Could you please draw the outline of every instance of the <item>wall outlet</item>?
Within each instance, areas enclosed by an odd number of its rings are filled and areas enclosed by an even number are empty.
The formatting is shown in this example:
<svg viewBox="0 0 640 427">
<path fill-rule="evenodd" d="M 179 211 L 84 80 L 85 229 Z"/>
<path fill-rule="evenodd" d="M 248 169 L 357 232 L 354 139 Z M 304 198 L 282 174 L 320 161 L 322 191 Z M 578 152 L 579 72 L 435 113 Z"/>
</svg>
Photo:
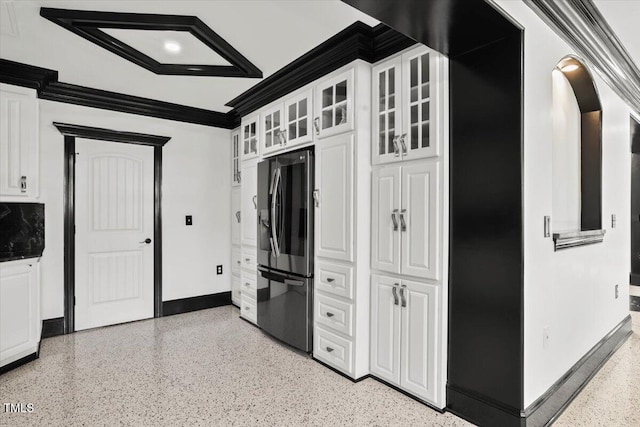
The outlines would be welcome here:
<svg viewBox="0 0 640 427">
<path fill-rule="evenodd" d="M 185 225 L 189 226 L 193 225 L 192 215 L 186 215 L 185 220 Z"/>
<path fill-rule="evenodd" d="M 611 226 L 612 228 L 616 228 L 617 223 L 617 219 L 616 214 L 612 214 L 611 217 Z"/>
<path fill-rule="evenodd" d="M 216 271 L 217 275 L 221 275 L 223 272 L 223 266 L 221 265 L 217 265 L 216 267 Z"/>
<path fill-rule="evenodd" d="M 550 327 L 546 326 L 548 327 L 543 328 L 543 349 L 547 349 L 549 344 L 550 334 Z"/>
<path fill-rule="evenodd" d="M 619 286 L 617 283 L 615 286 L 615 299 L 618 299 L 619 295 Z"/>
</svg>

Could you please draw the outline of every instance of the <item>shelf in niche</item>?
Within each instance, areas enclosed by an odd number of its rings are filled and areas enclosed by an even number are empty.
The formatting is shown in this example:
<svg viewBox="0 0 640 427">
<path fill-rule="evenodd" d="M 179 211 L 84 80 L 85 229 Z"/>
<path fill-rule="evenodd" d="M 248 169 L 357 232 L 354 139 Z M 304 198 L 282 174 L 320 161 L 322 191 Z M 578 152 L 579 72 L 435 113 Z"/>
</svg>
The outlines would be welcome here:
<svg viewBox="0 0 640 427">
<path fill-rule="evenodd" d="M 555 233 L 553 234 L 554 248 L 555 251 L 581 246 L 592 244 L 600 243 L 603 241 L 606 230 L 587 230 L 585 231 L 578 231 Z"/>
</svg>

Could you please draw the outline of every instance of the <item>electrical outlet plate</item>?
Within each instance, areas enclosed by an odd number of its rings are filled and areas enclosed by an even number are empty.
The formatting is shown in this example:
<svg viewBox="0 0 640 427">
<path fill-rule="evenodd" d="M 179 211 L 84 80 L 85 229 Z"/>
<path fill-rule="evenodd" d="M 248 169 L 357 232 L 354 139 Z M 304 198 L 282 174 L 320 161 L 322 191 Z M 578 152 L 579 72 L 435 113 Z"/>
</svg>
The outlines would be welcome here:
<svg viewBox="0 0 640 427">
<path fill-rule="evenodd" d="M 615 287 L 615 299 L 618 299 L 619 295 L 619 285 L 616 284 Z"/>
<path fill-rule="evenodd" d="M 217 265 L 216 267 L 216 271 L 217 275 L 221 275 L 223 272 L 223 266 L 221 265 Z"/>
<path fill-rule="evenodd" d="M 193 224 L 193 222 L 192 215 L 186 215 L 185 220 L 185 225 L 189 226 Z"/>
</svg>

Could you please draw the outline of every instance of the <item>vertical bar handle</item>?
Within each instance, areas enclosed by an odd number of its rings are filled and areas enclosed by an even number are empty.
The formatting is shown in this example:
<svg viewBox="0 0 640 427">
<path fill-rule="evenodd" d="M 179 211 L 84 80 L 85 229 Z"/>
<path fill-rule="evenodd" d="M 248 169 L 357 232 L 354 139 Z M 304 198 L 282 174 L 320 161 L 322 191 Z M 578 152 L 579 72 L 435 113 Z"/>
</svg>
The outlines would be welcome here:
<svg viewBox="0 0 640 427">
<path fill-rule="evenodd" d="M 405 141 L 407 134 L 405 133 L 400 136 L 399 141 L 402 147 L 402 151 L 403 155 L 406 155 L 407 153 L 407 147 Z"/>
<path fill-rule="evenodd" d="M 241 221 L 241 213 L 240 211 L 236 211 L 235 215 L 238 223 L 242 222 Z"/>
<path fill-rule="evenodd" d="M 397 219 L 398 209 L 394 209 L 392 212 L 391 216 L 393 224 L 393 231 L 398 231 L 398 223 Z"/>
<path fill-rule="evenodd" d="M 27 189 L 27 176 L 21 176 L 20 181 L 20 191 L 23 193 L 25 193 Z"/>
<path fill-rule="evenodd" d="M 398 143 L 399 136 L 395 136 L 392 141 L 394 149 L 394 156 L 399 158 L 400 154 Z"/>
<path fill-rule="evenodd" d="M 319 197 L 319 190 L 317 189 L 315 189 L 312 194 L 313 194 L 313 197 L 315 204 L 316 207 L 319 207 L 320 202 Z"/>
<path fill-rule="evenodd" d="M 252 197 L 252 201 L 254 205 L 254 209 L 257 209 L 257 195 L 255 195 Z"/>
<path fill-rule="evenodd" d="M 319 135 L 320 128 L 319 127 L 319 117 L 315 117 L 317 118 L 314 118 L 313 123 L 315 129 L 316 135 Z"/>
<path fill-rule="evenodd" d="M 407 305 L 407 301 L 405 295 L 405 293 L 406 285 L 403 284 L 400 289 L 401 305 L 401 307 L 406 307 Z"/>
<path fill-rule="evenodd" d="M 392 293 L 394 298 L 394 305 L 398 305 L 399 302 L 398 295 L 397 291 L 398 283 L 395 283 L 392 289 Z"/>
<path fill-rule="evenodd" d="M 404 232 L 408 229 L 407 228 L 405 220 L 405 214 L 407 210 L 406 209 L 402 209 L 400 212 L 401 231 Z"/>
</svg>

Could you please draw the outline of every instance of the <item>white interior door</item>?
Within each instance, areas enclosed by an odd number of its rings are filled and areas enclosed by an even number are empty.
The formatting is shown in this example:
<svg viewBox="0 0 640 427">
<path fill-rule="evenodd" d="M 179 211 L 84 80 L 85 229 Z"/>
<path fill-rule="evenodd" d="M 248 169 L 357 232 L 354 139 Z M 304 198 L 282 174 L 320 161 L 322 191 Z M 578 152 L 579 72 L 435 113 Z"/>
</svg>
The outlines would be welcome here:
<svg viewBox="0 0 640 427">
<path fill-rule="evenodd" d="M 76 139 L 75 214 L 76 235 L 75 240 L 75 329 L 79 330 L 153 317 L 154 309 L 153 267 L 154 259 L 153 235 L 154 223 L 153 209 L 154 201 L 154 149 L 148 146 Z"/>
</svg>

